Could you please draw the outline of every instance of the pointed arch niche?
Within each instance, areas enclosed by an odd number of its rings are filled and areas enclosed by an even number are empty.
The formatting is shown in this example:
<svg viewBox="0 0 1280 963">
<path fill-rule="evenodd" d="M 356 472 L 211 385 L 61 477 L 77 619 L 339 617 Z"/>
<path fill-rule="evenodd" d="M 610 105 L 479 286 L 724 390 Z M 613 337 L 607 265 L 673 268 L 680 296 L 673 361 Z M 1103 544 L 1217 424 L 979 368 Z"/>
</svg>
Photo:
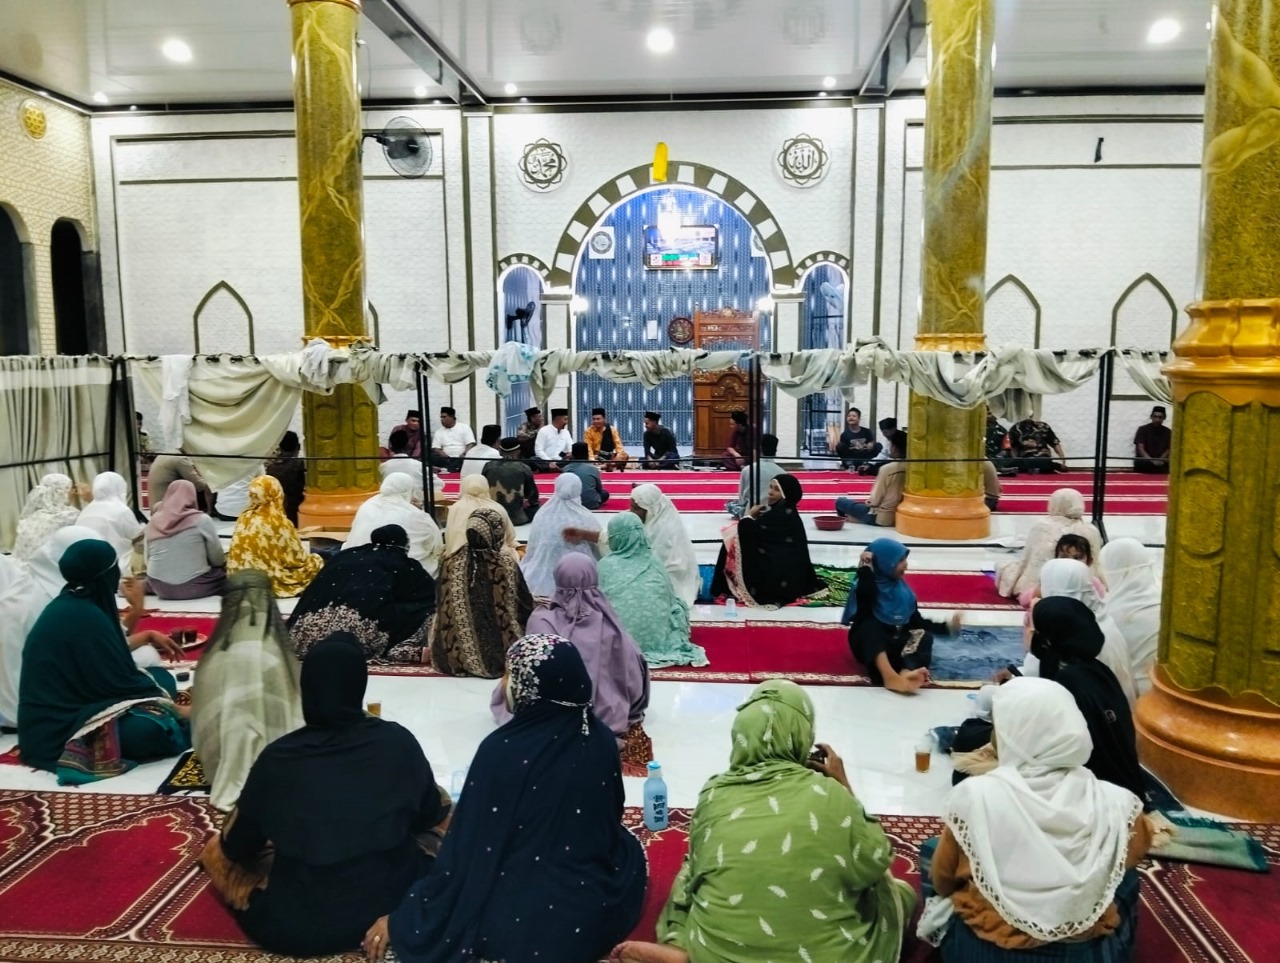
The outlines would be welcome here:
<svg viewBox="0 0 1280 963">
<path fill-rule="evenodd" d="M 497 283 L 497 344 L 513 341 L 529 344 L 539 349 L 545 346 L 542 299 L 545 288 L 544 280 L 551 271 L 544 263 L 528 255 L 514 255 L 499 262 L 500 272 Z M 523 411 L 534 404 L 532 392 L 527 381 L 512 383 L 510 395 L 501 402 L 503 431 L 505 436 L 514 436 L 524 419 Z"/>
<path fill-rule="evenodd" d="M 833 252 L 821 252 L 802 261 L 809 268 L 797 272 L 797 285 L 803 293 L 803 311 L 801 329 L 801 349 L 843 348 L 852 337 L 849 315 L 850 279 L 848 272 L 848 259 Z M 801 415 L 803 419 L 802 448 L 813 454 L 832 453 L 844 419 L 844 396 L 838 388 L 824 393 L 817 393 L 806 396 L 801 403 Z M 860 405 L 865 403 L 860 395 L 857 400 Z"/>
<path fill-rule="evenodd" d="M 1144 273 L 1130 284 L 1121 294 L 1113 306 L 1110 343 L 1121 348 L 1139 348 L 1151 350 L 1165 350 L 1169 348 L 1177 332 L 1178 308 L 1169 290 L 1152 274 Z M 1146 401 L 1148 397 L 1133 380 L 1124 365 L 1115 365 L 1112 399 Z"/>
<path fill-rule="evenodd" d="M 194 349 L 197 354 L 203 351 L 213 351 L 217 353 L 253 353 L 255 345 L 253 315 L 247 303 L 235 288 L 225 280 L 221 280 L 207 291 L 193 312 Z"/>
<path fill-rule="evenodd" d="M 989 347 L 996 347 L 1008 344 L 1025 344 L 1030 339 L 1033 347 L 1040 348 L 1042 312 L 1041 306 L 1028 286 L 1014 274 L 1007 274 L 993 285 L 987 292 L 984 319 L 984 329 Z"/>
</svg>

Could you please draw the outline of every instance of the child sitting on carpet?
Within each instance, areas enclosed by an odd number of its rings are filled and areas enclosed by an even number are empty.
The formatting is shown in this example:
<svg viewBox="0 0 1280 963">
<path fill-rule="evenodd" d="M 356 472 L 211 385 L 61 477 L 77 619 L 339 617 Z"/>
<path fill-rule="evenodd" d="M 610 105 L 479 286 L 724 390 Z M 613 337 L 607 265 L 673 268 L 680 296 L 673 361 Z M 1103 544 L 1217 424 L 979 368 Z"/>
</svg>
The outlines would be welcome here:
<svg viewBox="0 0 1280 963">
<path fill-rule="evenodd" d="M 860 557 L 859 567 L 841 622 L 849 626 L 849 644 L 855 658 L 867 668 L 873 683 L 903 694 L 913 694 L 930 681 L 929 671 L 934 635 L 957 635 L 962 624 L 958 613 L 947 623 L 927 620 L 920 614 L 915 594 L 904 580 L 909 549 L 895 539 L 879 538 L 870 543 Z"/>
</svg>

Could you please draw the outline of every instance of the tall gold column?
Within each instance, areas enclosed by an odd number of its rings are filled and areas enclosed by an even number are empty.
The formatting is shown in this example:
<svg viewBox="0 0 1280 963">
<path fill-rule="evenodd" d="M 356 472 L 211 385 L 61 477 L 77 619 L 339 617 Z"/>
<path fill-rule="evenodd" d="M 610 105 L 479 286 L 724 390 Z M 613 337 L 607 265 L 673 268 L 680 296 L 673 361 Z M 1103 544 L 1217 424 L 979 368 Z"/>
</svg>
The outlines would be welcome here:
<svg viewBox="0 0 1280 963">
<path fill-rule="evenodd" d="M 1160 647 L 1151 691 L 1140 699 L 1137 711 L 1140 755 L 1187 804 L 1256 821 L 1280 819 L 1280 297 L 1280 249 L 1276 236 L 1280 208 L 1280 0 L 1216 0 L 1207 83 L 1200 261 L 1200 300 L 1189 307 L 1190 325 L 1174 340 L 1174 360 L 1165 367 L 1176 400 Z"/>
<path fill-rule="evenodd" d="M 365 274 L 362 175 L 360 156 L 362 133 L 356 63 L 356 36 L 361 6 L 360 0 L 288 0 L 292 19 L 296 129 L 300 207 L 305 339 L 322 338 L 339 348 L 365 339 Z M 362 388 L 343 384 L 330 396 L 304 395 L 304 427 L 308 465 L 308 485 L 299 524 L 346 527 L 358 506 L 377 486 L 378 411 Z M 368 461 L 323 460 L 327 457 L 368 456 Z"/>
<path fill-rule="evenodd" d="M 977 351 L 986 347 L 983 332 L 991 119 L 994 0 L 930 0 L 928 35 L 930 66 L 926 93 L 921 313 L 916 341 L 916 350 Z M 981 538 L 989 534 L 989 513 L 985 506 L 980 462 L 963 460 L 981 457 L 984 447 L 984 410 L 963 411 L 913 393 L 910 404 L 910 459 L 927 459 L 909 467 L 905 498 L 897 510 L 897 529 L 904 534 L 945 539 Z"/>
</svg>

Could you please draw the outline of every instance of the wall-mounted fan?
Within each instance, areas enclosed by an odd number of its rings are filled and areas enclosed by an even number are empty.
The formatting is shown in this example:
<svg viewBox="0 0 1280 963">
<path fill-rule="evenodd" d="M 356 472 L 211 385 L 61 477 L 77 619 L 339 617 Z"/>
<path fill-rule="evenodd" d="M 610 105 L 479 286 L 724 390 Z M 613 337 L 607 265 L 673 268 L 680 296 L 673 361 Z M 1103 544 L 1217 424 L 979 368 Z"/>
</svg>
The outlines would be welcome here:
<svg viewBox="0 0 1280 963">
<path fill-rule="evenodd" d="M 507 340 L 516 340 L 514 336 L 516 323 L 520 324 L 521 334 L 519 340 L 523 343 L 527 343 L 528 337 L 528 327 L 538 308 L 537 303 L 530 300 L 523 308 L 518 309 L 513 313 L 506 316 Z"/>
<path fill-rule="evenodd" d="M 424 176 L 431 167 L 433 160 L 433 147 L 429 135 L 409 117 L 399 116 L 392 119 L 381 132 L 371 135 L 381 146 L 389 166 L 401 177 L 412 179 Z"/>
</svg>

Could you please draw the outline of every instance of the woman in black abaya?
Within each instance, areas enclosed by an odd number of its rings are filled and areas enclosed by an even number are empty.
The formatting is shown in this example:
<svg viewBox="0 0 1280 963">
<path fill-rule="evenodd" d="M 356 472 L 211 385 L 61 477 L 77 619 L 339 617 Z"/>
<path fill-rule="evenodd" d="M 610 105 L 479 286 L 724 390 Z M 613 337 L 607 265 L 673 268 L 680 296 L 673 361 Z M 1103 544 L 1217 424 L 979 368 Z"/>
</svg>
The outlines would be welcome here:
<svg viewBox="0 0 1280 963">
<path fill-rule="evenodd" d="M 791 474 L 781 474 L 770 481 L 767 496 L 767 506 L 755 506 L 739 521 L 727 527 L 711 588 L 712 596 L 731 595 L 743 605 L 785 605 L 824 589 L 824 584 L 813 569 L 803 520 L 797 509 L 804 493 L 799 481 Z"/>
</svg>

